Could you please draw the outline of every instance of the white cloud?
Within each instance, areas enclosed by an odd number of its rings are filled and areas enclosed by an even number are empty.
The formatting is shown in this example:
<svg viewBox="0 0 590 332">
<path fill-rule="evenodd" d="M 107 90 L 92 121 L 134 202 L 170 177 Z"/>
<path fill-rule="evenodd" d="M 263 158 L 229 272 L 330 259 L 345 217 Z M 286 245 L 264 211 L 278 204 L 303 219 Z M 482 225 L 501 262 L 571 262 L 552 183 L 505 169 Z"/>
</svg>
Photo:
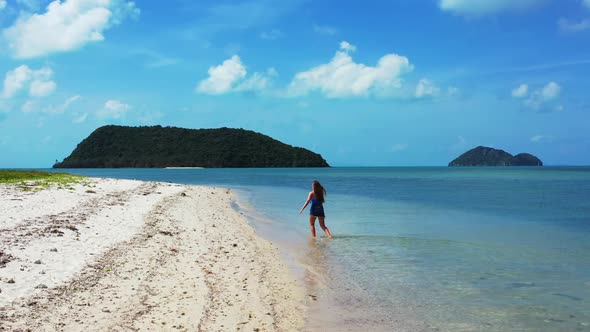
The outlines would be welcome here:
<svg viewBox="0 0 590 332">
<path fill-rule="evenodd" d="M 562 31 L 571 32 L 577 32 L 585 30 L 590 29 L 590 19 L 584 19 L 578 22 L 572 22 L 567 19 L 563 18 L 561 18 L 558 22 L 559 26 Z"/>
<path fill-rule="evenodd" d="M 340 49 L 346 52 L 352 52 L 356 51 L 356 46 L 353 45 L 345 41 L 342 41 L 340 44 Z"/>
<path fill-rule="evenodd" d="M 67 0 L 63 1 L 55 0 L 48 5 L 45 14 L 36 14 L 22 13 L 15 23 L 10 27 L 3 30 L 3 34 L 14 57 L 19 58 L 29 58 L 41 56 L 57 52 L 63 52 L 77 49 L 91 42 L 96 42 L 104 40 L 104 31 L 115 25 L 120 24 L 127 16 L 136 17 L 139 13 L 139 9 L 135 7 L 135 3 L 122 0 Z"/>
<path fill-rule="evenodd" d="M 451 96 L 455 96 L 460 94 L 461 92 L 462 91 L 458 88 L 453 86 L 449 86 L 447 90 L 448 95 Z"/>
<path fill-rule="evenodd" d="M 8 72 L 5 76 L 2 94 L 2 98 L 10 98 L 28 85 L 29 87 L 29 95 L 31 96 L 40 97 L 49 95 L 56 89 L 56 83 L 50 80 L 54 72 L 50 68 L 44 67 L 38 70 L 31 70 L 27 65 L 22 65 Z"/>
<path fill-rule="evenodd" d="M 439 0 L 439 7 L 443 10 L 452 12 L 463 15 L 472 16 L 479 16 L 507 11 L 522 10 L 544 2 L 546 0 Z"/>
<path fill-rule="evenodd" d="M 456 141 L 451 147 L 452 150 L 463 150 L 467 147 L 467 143 L 466 139 L 462 136 L 457 136 L 457 140 Z"/>
<path fill-rule="evenodd" d="M 81 123 L 85 121 L 87 119 L 88 113 L 83 113 L 73 118 L 72 121 L 74 123 Z"/>
<path fill-rule="evenodd" d="M 428 79 L 421 79 L 418 83 L 416 87 L 415 95 L 417 98 L 430 97 L 435 97 L 439 95 L 440 93 L 440 88 L 434 84 L 435 83 Z"/>
<path fill-rule="evenodd" d="M 409 58 L 395 54 L 387 54 L 380 58 L 376 66 L 369 66 L 354 62 L 349 53 L 356 48 L 347 42 L 341 42 L 340 48 L 330 62 L 296 74 L 288 88 L 288 96 L 295 96 L 304 95 L 312 91 L 320 91 L 330 98 L 357 96 L 367 96 L 371 94 L 383 95 L 389 93 L 393 90 L 399 90 L 402 86 L 402 75 L 412 71 L 414 66 L 409 63 Z"/>
<path fill-rule="evenodd" d="M 229 92 L 234 84 L 245 77 L 247 72 L 238 55 L 234 55 L 229 59 L 225 60 L 221 65 L 209 68 L 208 72 L 209 76 L 208 78 L 200 82 L 197 88 L 198 92 L 217 95 Z"/>
<path fill-rule="evenodd" d="M 554 105 L 559 96 L 561 92 L 561 88 L 556 82 L 550 82 L 543 87 L 543 88 L 533 91 L 528 98 L 524 101 L 524 105 L 534 110 L 538 110 L 552 108 L 555 110 L 563 110 L 563 106 L 559 105 Z"/>
<path fill-rule="evenodd" d="M 526 96 L 528 92 L 528 85 L 526 84 L 522 84 L 518 87 L 513 89 L 512 92 L 512 96 L 516 98 L 521 98 Z"/>
<path fill-rule="evenodd" d="M 6 0 L 0 0 L 0 10 L 4 9 L 6 6 Z"/>
<path fill-rule="evenodd" d="M 102 118 L 111 118 L 116 119 L 121 117 L 126 114 L 126 112 L 132 108 L 129 104 L 122 103 L 121 101 L 115 100 L 108 100 L 103 107 L 97 113 L 98 116 Z"/>
<path fill-rule="evenodd" d="M 551 100 L 557 98 L 561 90 L 561 88 L 558 84 L 554 82 L 549 82 L 542 90 L 542 96 L 544 100 Z"/>
<path fill-rule="evenodd" d="M 51 81 L 33 80 L 30 86 L 29 93 L 32 96 L 38 97 L 42 97 L 46 96 L 50 94 L 55 90 L 57 86 L 55 82 Z"/>
<path fill-rule="evenodd" d="M 38 108 L 38 106 L 36 102 L 31 100 L 27 100 L 21 107 L 21 111 L 24 113 L 30 113 L 34 111 L 34 110 Z"/>
<path fill-rule="evenodd" d="M 319 33 L 317 34 L 331 36 L 338 34 L 338 30 L 335 28 L 330 26 L 326 26 L 314 25 L 313 28 L 314 32 Z"/>
<path fill-rule="evenodd" d="M 73 96 L 68 98 L 61 104 L 57 106 L 53 106 L 47 107 L 42 110 L 42 112 L 52 114 L 62 114 L 75 102 L 80 99 L 81 99 L 81 95 L 75 95 Z"/>
<path fill-rule="evenodd" d="M 530 138 L 531 143 L 532 142 L 536 142 L 535 143 L 539 142 L 544 139 L 544 136 L 542 135 L 537 135 Z"/>
<path fill-rule="evenodd" d="M 407 149 L 408 148 L 408 144 L 402 143 L 398 143 L 400 144 L 395 144 L 391 147 L 391 151 L 394 152 L 399 152 Z"/>
<path fill-rule="evenodd" d="M 231 92 L 256 91 L 261 91 L 270 86 L 271 81 L 271 77 L 276 76 L 278 72 L 273 68 L 269 68 L 266 74 L 256 72 L 247 79 L 247 68 L 243 65 L 239 56 L 235 55 L 224 61 L 221 65 L 210 67 L 208 71 L 209 77 L 198 84 L 196 88 L 197 92 L 214 95 L 218 95 Z"/>
<path fill-rule="evenodd" d="M 268 32 L 265 31 L 260 34 L 260 38 L 268 40 L 273 40 L 278 39 L 284 36 L 284 33 L 281 31 L 277 29 L 274 29 Z"/>
</svg>

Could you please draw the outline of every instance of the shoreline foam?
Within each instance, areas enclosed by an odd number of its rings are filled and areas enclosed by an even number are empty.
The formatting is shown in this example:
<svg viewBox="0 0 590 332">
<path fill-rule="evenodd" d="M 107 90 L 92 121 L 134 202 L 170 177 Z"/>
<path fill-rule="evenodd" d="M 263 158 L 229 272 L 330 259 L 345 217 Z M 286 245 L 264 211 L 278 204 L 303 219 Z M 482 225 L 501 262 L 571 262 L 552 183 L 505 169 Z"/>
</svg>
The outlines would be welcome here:
<svg viewBox="0 0 590 332">
<path fill-rule="evenodd" d="M 77 187 L 67 195 L 69 204 L 62 209 L 49 208 L 60 201 L 39 200 L 40 195 L 56 197 L 57 189 L 36 193 L 19 193 L 6 186 L 0 186 L 1 195 L 0 207 L 9 213 L 0 216 L 0 249 L 12 258 L 0 271 L 0 330 L 41 330 L 98 331 L 112 329 L 147 330 L 242 330 L 281 331 L 299 330 L 303 327 L 304 303 L 303 292 L 279 257 L 278 249 L 258 236 L 242 215 L 230 207 L 234 196 L 228 189 L 152 182 L 105 179 L 91 179 L 96 188 Z M 15 209 L 25 209 L 29 206 L 39 205 L 38 213 L 29 212 L 26 218 L 18 219 Z M 117 184 L 117 190 L 107 190 Z"/>
</svg>

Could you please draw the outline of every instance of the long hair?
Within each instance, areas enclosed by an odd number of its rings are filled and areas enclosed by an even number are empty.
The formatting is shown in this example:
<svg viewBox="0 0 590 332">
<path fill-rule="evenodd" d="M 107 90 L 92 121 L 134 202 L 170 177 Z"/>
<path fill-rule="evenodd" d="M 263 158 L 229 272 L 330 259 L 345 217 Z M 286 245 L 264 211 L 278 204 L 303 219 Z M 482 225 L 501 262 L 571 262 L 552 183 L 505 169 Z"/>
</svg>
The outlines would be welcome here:
<svg viewBox="0 0 590 332">
<path fill-rule="evenodd" d="M 312 185 L 313 191 L 315 195 L 317 200 L 318 200 L 322 203 L 324 203 L 325 199 L 325 196 L 327 196 L 327 193 L 325 189 L 320 183 L 320 182 L 316 180 L 317 181 L 313 181 Z"/>
</svg>

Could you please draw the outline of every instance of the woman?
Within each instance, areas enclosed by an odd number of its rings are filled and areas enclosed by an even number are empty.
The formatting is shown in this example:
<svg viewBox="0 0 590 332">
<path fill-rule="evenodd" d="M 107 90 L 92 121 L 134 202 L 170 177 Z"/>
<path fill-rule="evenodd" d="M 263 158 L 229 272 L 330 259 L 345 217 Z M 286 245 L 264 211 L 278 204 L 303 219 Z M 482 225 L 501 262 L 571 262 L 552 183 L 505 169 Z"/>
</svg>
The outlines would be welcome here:
<svg viewBox="0 0 590 332">
<path fill-rule="evenodd" d="M 332 238 L 329 229 L 325 225 L 325 216 L 323 206 L 324 201 L 324 197 L 327 195 L 326 191 L 321 184 L 317 181 L 313 181 L 312 186 L 312 190 L 309 194 L 307 199 L 303 207 L 300 209 L 300 215 L 311 201 L 310 216 L 310 226 L 312 235 L 315 239 L 316 235 L 315 226 L 315 221 L 318 217 L 320 226 L 323 230 L 328 238 Z"/>
</svg>

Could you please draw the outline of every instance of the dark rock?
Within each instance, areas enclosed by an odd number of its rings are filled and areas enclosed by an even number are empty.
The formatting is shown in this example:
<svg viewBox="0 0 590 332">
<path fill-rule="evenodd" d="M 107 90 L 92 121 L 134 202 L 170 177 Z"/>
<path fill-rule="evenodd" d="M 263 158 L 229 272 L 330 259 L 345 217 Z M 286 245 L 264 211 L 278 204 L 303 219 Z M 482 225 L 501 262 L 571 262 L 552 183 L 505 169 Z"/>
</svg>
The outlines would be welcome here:
<svg viewBox="0 0 590 332">
<path fill-rule="evenodd" d="M 11 278 L 6 282 L 9 284 L 14 284 L 15 282 L 13 278 Z"/>
<path fill-rule="evenodd" d="M 41 260 L 37 260 L 33 263 L 36 264 L 42 264 L 42 261 Z"/>
</svg>

